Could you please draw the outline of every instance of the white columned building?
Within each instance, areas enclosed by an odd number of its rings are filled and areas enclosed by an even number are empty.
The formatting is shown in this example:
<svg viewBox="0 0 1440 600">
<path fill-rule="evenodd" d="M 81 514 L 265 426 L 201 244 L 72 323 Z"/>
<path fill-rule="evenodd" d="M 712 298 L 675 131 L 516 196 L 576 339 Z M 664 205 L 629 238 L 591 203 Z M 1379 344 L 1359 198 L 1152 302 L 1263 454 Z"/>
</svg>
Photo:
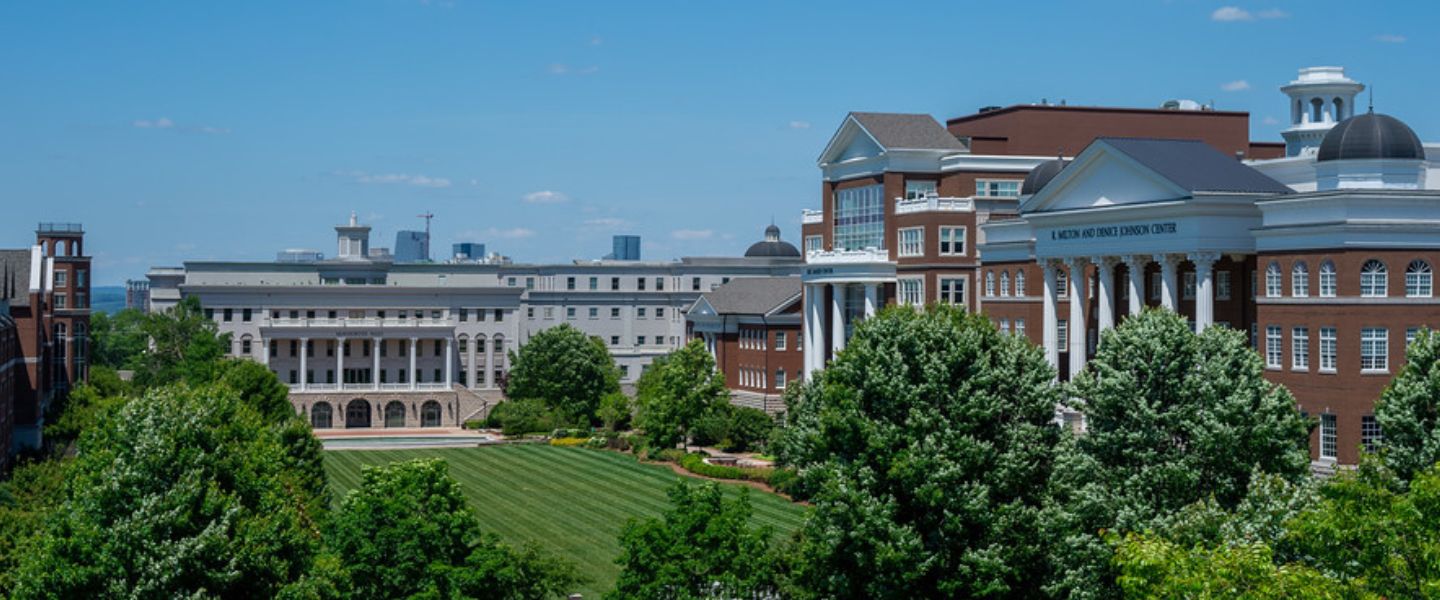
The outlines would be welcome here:
<svg viewBox="0 0 1440 600">
<path fill-rule="evenodd" d="M 804 364 L 806 377 L 821 369 L 844 347 L 856 321 L 874 315 L 884 303 L 883 292 L 886 284 L 894 285 L 896 268 L 885 250 L 872 248 L 858 251 L 814 251 L 807 254 L 807 262 L 801 278 L 804 286 Z"/>
</svg>

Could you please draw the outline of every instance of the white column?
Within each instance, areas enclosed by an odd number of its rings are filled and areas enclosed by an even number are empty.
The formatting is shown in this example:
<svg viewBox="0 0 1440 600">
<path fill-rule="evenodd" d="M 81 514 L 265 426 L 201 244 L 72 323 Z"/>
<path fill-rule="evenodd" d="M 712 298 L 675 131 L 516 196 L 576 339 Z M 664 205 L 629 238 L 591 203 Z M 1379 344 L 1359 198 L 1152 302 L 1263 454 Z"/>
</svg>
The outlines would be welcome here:
<svg viewBox="0 0 1440 600">
<path fill-rule="evenodd" d="M 831 347 L 832 359 L 836 353 L 843 349 L 845 342 L 845 328 L 844 324 L 845 306 L 845 284 L 830 284 L 832 296 L 832 316 Z"/>
<path fill-rule="evenodd" d="M 444 371 L 445 381 L 444 383 L 448 386 L 453 385 L 453 368 L 454 360 L 453 337 L 447 336 L 445 348 L 445 367 Z"/>
<path fill-rule="evenodd" d="M 416 371 L 417 358 L 416 360 L 417 346 L 417 338 L 411 337 L 409 340 L 409 378 L 408 383 L 410 391 L 417 389 L 418 374 Z"/>
<path fill-rule="evenodd" d="M 372 339 L 372 372 L 371 376 L 372 380 L 372 390 L 380 390 L 380 368 L 381 370 L 380 357 L 381 353 L 380 348 L 384 338 L 377 337 Z"/>
<path fill-rule="evenodd" d="M 877 311 L 879 302 L 878 287 L 878 283 L 865 283 L 865 318 L 873 317 Z"/>
<path fill-rule="evenodd" d="M 1162 254 L 1156 254 L 1153 259 L 1160 264 L 1162 277 L 1161 300 L 1162 307 L 1174 311 L 1178 311 L 1177 268 L 1179 263 L 1173 256 Z"/>
<path fill-rule="evenodd" d="M 477 346 L 482 343 L 478 336 L 471 339 L 467 351 L 468 356 L 466 366 L 466 384 L 469 389 L 478 389 L 480 386 L 480 374 L 477 368 L 476 358 L 477 352 Z"/>
<path fill-rule="evenodd" d="M 820 352 L 819 337 L 820 323 L 816 316 L 817 309 L 819 302 L 817 297 L 819 286 L 807 283 L 804 287 L 803 342 L 803 363 L 804 377 L 808 380 L 813 372 L 817 370 L 816 359 Z"/>
<path fill-rule="evenodd" d="M 1196 279 L 1196 295 L 1195 314 L 1196 332 L 1201 332 L 1214 323 L 1214 304 L 1213 271 L 1214 263 L 1220 258 L 1218 253 L 1202 253 L 1189 253 L 1188 258 L 1195 265 Z"/>
<path fill-rule="evenodd" d="M 1097 329 L 1102 332 L 1114 326 L 1114 268 L 1117 261 L 1112 257 L 1092 257 L 1091 262 L 1096 265 L 1098 282 L 1097 291 Z"/>
<path fill-rule="evenodd" d="M 1059 352 L 1058 341 L 1058 297 L 1056 267 L 1049 259 L 1043 259 L 1039 262 L 1043 272 L 1043 343 L 1046 359 L 1052 366 L 1058 369 L 1058 356 Z"/>
<path fill-rule="evenodd" d="M 1085 312 L 1084 295 L 1088 288 L 1088 283 L 1085 273 L 1086 262 L 1082 259 L 1073 258 L 1066 261 L 1069 272 L 1068 280 L 1070 313 L 1067 325 L 1067 331 L 1069 346 L 1069 372 L 1072 380 L 1086 364 L 1087 337 L 1088 333 L 1085 322 Z"/>
<path fill-rule="evenodd" d="M 1124 261 L 1127 267 L 1128 275 L 1129 294 L 1128 301 L 1128 314 L 1137 316 L 1144 308 L 1144 274 L 1148 261 L 1145 257 L 1136 255 L 1124 256 Z"/>
<path fill-rule="evenodd" d="M 308 379 L 307 375 L 308 371 L 308 363 L 309 339 L 302 337 L 300 340 L 300 391 L 305 391 L 307 388 Z"/>
<path fill-rule="evenodd" d="M 265 337 L 258 338 L 262 348 L 262 364 L 269 368 L 270 359 L 269 344 L 270 340 Z"/>
<path fill-rule="evenodd" d="M 495 388 L 494 376 L 495 372 L 495 363 L 491 350 L 494 344 L 488 336 L 483 342 L 485 344 L 484 353 L 486 358 L 485 363 L 485 384 L 486 388 Z"/>
<path fill-rule="evenodd" d="M 344 371 L 344 351 L 346 347 L 344 339 L 336 338 L 336 381 L 337 389 L 343 389 Z"/>
</svg>

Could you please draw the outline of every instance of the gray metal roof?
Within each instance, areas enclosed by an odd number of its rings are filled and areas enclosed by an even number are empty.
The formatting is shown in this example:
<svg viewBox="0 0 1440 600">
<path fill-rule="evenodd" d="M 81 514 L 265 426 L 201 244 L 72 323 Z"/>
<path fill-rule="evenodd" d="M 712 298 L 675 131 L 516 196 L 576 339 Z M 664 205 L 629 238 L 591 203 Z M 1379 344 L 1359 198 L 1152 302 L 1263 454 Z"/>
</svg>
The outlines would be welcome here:
<svg viewBox="0 0 1440 600">
<path fill-rule="evenodd" d="M 733 279 L 729 282 L 702 296 L 719 314 L 763 315 L 772 311 L 800 295 L 802 288 L 800 277 L 745 277 Z"/>
<path fill-rule="evenodd" d="M 1385 114 L 1367 113 L 1348 118 L 1334 126 L 1323 138 L 1318 150 L 1317 162 L 1336 160 L 1359 159 L 1426 159 L 1426 154 L 1423 145 L 1412 129 L 1398 119 Z"/>
<path fill-rule="evenodd" d="M 1290 188 L 1201 141 L 1139 138 L 1097 138 L 1103 142 L 1129 156 L 1141 164 L 1190 192 L 1218 192 L 1284 194 L 1293 192 Z"/>
<path fill-rule="evenodd" d="M 860 112 L 850 113 L 876 140 L 881 145 L 888 149 L 930 149 L 963 151 L 967 148 L 943 126 L 931 116 L 926 114 L 873 113 Z"/>
<path fill-rule="evenodd" d="M 11 306 L 28 306 L 30 298 L 29 293 L 31 257 L 31 249 L 19 249 L 17 250 L 0 250 L 0 299 L 8 299 Z"/>
</svg>

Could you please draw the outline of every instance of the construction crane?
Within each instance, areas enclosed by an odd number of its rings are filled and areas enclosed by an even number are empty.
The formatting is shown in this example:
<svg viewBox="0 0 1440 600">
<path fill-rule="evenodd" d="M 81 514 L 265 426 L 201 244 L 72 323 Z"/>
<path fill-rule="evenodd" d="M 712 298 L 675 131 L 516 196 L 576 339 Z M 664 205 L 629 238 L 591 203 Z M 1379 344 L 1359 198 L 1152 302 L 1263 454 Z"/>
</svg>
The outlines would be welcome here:
<svg viewBox="0 0 1440 600">
<path fill-rule="evenodd" d="M 425 220 L 425 237 L 422 250 L 424 260 L 428 263 L 431 259 L 430 249 L 431 221 L 435 215 L 428 211 L 427 212 L 416 216 Z"/>
</svg>

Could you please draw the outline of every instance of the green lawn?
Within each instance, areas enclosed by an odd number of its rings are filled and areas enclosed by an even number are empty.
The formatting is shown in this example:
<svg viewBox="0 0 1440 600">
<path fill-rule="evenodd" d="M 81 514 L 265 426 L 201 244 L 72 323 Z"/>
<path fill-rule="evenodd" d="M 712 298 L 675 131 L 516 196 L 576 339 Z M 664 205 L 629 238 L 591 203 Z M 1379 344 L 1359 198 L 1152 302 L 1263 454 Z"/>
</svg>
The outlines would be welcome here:
<svg viewBox="0 0 1440 600">
<path fill-rule="evenodd" d="M 619 553 L 618 536 L 628 519 L 658 516 L 669 504 L 664 491 L 680 476 L 661 466 L 639 464 L 633 457 L 612 452 L 529 444 L 449 449 L 326 451 L 325 464 L 337 501 L 349 489 L 359 484 L 361 466 L 426 457 L 444 458 L 477 512 L 482 528 L 517 544 L 530 539 L 572 562 L 588 580 L 581 591 L 587 599 L 597 598 L 612 586 L 619 570 L 613 562 Z M 789 533 L 801 524 L 805 508 L 777 496 L 752 489 L 750 496 L 756 522 L 773 526 L 780 533 Z M 739 486 L 726 485 L 738 494 Z"/>
</svg>

